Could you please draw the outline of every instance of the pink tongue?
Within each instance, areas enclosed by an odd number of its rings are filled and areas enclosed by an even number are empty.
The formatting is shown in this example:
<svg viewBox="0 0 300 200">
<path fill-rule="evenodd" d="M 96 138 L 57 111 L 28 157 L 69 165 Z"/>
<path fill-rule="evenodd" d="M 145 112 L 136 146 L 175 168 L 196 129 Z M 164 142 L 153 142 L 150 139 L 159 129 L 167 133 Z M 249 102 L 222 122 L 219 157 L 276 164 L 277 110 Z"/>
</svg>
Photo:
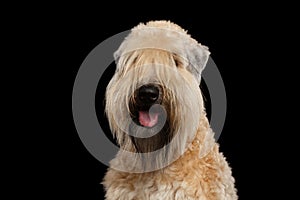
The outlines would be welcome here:
<svg viewBox="0 0 300 200">
<path fill-rule="evenodd" d="M 146 127 L 152 127 L 157 124 L 158 120 L 158 113 L 150 113 L 146 111 L 139 111 L 139 120 L 140 124 Z"/>
</svg>

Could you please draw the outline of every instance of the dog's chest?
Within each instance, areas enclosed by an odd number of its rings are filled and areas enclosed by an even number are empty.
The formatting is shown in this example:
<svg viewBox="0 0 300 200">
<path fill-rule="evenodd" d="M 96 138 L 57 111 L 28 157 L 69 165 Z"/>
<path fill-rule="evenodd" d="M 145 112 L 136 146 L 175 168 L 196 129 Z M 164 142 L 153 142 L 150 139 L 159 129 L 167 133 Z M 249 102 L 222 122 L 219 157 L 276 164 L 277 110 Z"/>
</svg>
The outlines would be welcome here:
<svg viewBox="0 0 300 200">
<path fill-rule="evenodd" d="M 153 200 L 162 199 L 166 200 L 183 199 L 199 199 L 203 200 L 207 199 L 204 194 L 201 187 L 200 181 L 195 178 L 192 178 L 192 176 L 180 177 L 181 176 L 173 177 L 168 176 L 160 175 L 145 177 L 138 177 L 134 180 L 129 178 L 127 183 L 132 183 L 127 185 L 127 191 L 128 199 L 134 199 Z"/>
</svg>

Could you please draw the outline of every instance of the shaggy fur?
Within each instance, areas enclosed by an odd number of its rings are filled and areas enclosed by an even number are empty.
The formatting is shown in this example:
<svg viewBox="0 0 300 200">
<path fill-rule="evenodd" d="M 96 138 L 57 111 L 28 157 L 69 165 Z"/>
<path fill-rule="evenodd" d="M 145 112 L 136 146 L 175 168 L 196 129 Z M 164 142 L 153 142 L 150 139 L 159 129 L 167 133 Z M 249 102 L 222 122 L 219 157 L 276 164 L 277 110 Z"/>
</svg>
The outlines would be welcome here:
<svg viewBox="0 0 300 200">
<path fill-rule="evenodd" d="M 111 129 L 121 148 L 118 154 L 110 163 L 110 167 L 103 181 L 107 200 L 136 200 L 141 199 L 150 200 L 162 199 L 166 200 L 177 199 L 192 199 L 211 200 L 215 199 L 230 200 L 237 199 L 236 191 L 234 187 L 234 180 L 231 175 L 231 171 L 223 155 L 219 152 L 218 145 L 215 141 L 213 132 L 209 126 L 203 105 L 203 101 L 199 87 L 202 72 L 209 56 L 208 48 L 200 44 L 189 36 L 183 29 L 173 23 L 164 21 L 156 21 L 140 25 L 134 28 L 115 54 L 117 69 L 107 88 L 106 95 L 106 112 Z M 161 100 L 160 107 L 167 117 L 159 130 L 154 128 L 149 129 L 136 125 L 133 121 L 133 109 L 136 104 L 135 100 L 136 92 L 138 88 L 149 83 L 159 85 Z"/>
</svg>

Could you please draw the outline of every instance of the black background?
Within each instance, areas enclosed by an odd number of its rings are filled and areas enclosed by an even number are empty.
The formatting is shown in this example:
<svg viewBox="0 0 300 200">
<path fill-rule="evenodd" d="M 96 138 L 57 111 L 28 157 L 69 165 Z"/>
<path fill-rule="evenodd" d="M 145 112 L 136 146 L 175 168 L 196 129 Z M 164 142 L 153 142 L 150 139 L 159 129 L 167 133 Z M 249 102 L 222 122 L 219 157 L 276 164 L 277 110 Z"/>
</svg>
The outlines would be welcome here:
<svg viewBox="0 0 300 200">
<path fill-rule="evenodd" d="M 237 58 L 243 42 L 239 43 L 241 30 L 231 29 L 232 22 L 228 21 L 228 27 L 220 26 L 212 21 L 208 22 L 201 21 L 201 17 L 193 16 L 172 16 L 168 15 L 154 16 L 146 16 L 132 17 L 124 16 L 117 20 L 112 20 L 99 22 L 99 26 L 82 23 L 69 28 L 68 32 L 74 39 L 68 42 L 71 47 L 67 47 L 67 51 L 72 51 L 69 61 L 73 63 L 71 67 L 69 62 L 68 67 L 72 76 L 70 84 L 72 90 L 72 80 L 74 80 L 78 69 L 85 56 L 97 45 L 106 38 L 120 32 L 131 28 L 141 22 L 146 22 L 150 20 L 163 19 L 170 20 L 178 24 L 188 31 L 193 37 L 203 44 L 207 45 L 211 52 L 211 56 L 218 66 L 224 81 L 228 98 L 228 107 L 226 123 L 219 141 L 221 149 L 233 169 L 233 175 L 236 179 L 236 186 L 242 199 L 246 189 L 247 185 L 245 169 L 245 161 L 243 157 L 246 156 L 243 148 L 245 140 L 249 137 L 248 128 L 244 129 L 243 124 L 247 124 L 246 118 L 240 115 L 241 110 L 248 111 L 247 105 L 241 107 L 241 102 L 245 98 L 243 92 L 247 88 L 243 88 L 239 79 L 243 79 L 243 74 L 248 72 L 241 57 Z M 68 195 L 75 196 L 79 195 L 82 196 L 88 195 L 92 199 L 98 199 L 104 195 L 102 186 L 100 183 L 106 171 L 106 166 L 95 159 L 87 151 L 76 134 L 74 126 L 67 141 L 73 144 L 69 146 L 68 162 L 68 166 L 65 170 L 69 177 L 66 183 L 70 190 Z M 97 94 L 104 92 L 103 88 L 104 80 Z M 95 105 L 101 107 L 100 98 L 99 96 Z M 111 76 L 113 69 L 104 75 Z M 209 111 L 209 99 L 207 94 L 207 106 Z M 80 32 L 71 31 L 74 27 Z M 201 88 L 206 89 L 204 84 Z M 110 79 L 105 77 L 106 81 Z M 102 116 L 98 112 L 98 116 Z M 248 161 L 250 165 L 252 161 Z"/>
<path fill-rule="evenodd" d="M 215 5 L 201 6 L 181 2 L 180 6 L 172 7 L 149 3 L 147 11 L 140 5 L 136 5 L 139 9 L 125 9 L 121 12 L 116 10 L 114 6 L 83 6 L 75 9 L 71 6 L 43 6 L 31 13 L 16 18 L 10 26 L 18 28 L 13 36 L 16 41 L 22 40 L 25 44 L 20 45 L 20 51 L 26 52 L 28 48 L 35 50 L 28 56 L 23 57 L 31 64 L 37 64 L 37 68 L 29 67 L 25 70 L 31 74 L 32 78 L 25 78 L 30 84 L 26 87 L 34 89 L 30 103 L 39 110 L 34 119 L 28 124 L 33 124 L 38 133 L 34 141 L 35 145 L 29 153 L 33 155 L 33 166 L 28 170 L 21 170 L 21 174 L 25 174 L 27 180 L 34 182 L 34 186 L 30 186 L 29 193 L 33 192 L 38 198 L 48 197 L 61 198 L 103 199 L 104 193 L 101 183 L 107 167 L 94 158 L 85 148 L 78 136 L 73 122 L 72 111 L 72 94 L 73 84 L 79 67 L 91 50 L 104 40 L 113 35 L 132 28 L 141 22 L 146 22 L 150 20 L 170 20 L 187 30 L 190 35 L 203 44 L 209 47 L 211 55 L 221 74 L 225 85 L 227 97 L 227 114 L 224 129 L 218 141 L 221 149 L 230 164 L 236 181 L 236 185 L 240 199 L 257 199 L 257 195 L 269 197 L 275 189 L 269 190 L 267 186 L 274 182 L 273 175 L 270 165 L 271 159 L 277 155 L 273 148 L 269 147 L 279 128 L 273 120 L 271 124 L 266 124 L 266 116 L 273 115 L 274 111 L 268 98 L 278 85 L 270 80 L 277 76 L 273 72 L 278 69 L 271 62 L 275 57 L 269 56 L 270 50 L 277 47 L 272 38 L 274 23 L 277 31 L 277 22 L 275 17 L 265 14 L 265 9 L 259 5 L 225 5 L 217 5 L 219 10 L 215 10 Z M 27 91 L 19 89 L 22 102 L 29 108 L 28 113 L 32 112 L 32 107 L 22 101 L 32 95 Z M 264 130 L 275 127 L 276 131 Z M 26 120 L 27 115 L 23 114 L 22 119 Z M 24 88 L 23 83 L 17 88 Z M 281 62 L 280 57 L 275 61 Z"/>
<path fill-rule="evenodd" d="M 251 129 L 247 121 L 247 115 L 252 112 L 247 105 L 246 92 L 247 86 L 241 86 L 250 72 L 248 60 L 244 60 L 240 56 L 244 47 L 243 46 L 248 44 L 241 35 L 245 31 L 243 25 L 230 19 L 222 19 L 206 21 L 197 15 L 187 16 L 168 15 L 161 15 L 123 16 L 118 19 L 109 19 L 96 20 L 92 23 L 87 21 L 79 22 L 75 20 L 66 21 L 65 27 L 57 34 L 61 37 L 60 42 L 65 42 L 62 46 L 65 50 L 63 57 L 67 56 L 68 58 L 64 64 L 63 72 L 68 74 L 69 87 L 65 92 L 70 94 L 69 99 L 69 109 L 70 109 L 72 86 L 77 71 L 81 63 L 91 50 L 103 40 L 117 33 L 131 28 L 141 22 L 146 22 L 150 20 L 163 19 L 170 20 L 178 24 L 188 31 L 195 39 L 209 47 L 211 54 L 221 73 L 226 88 L 228 104 L 227 116 L 225 126 L 219 140 L 221 150 L 227 158 L 233 170 L 233 175 L 236 179 L 236 186 L 241 199 L 246 196 L 248 197 L 252 194 L 247 194 L 249 175 L 245 169 L 254 164 L 253 157 L 248 154 L 245 145 L 251 133 Z M 87 151 L 81 142 L 72 123 L 71 109 L 67 121 L 70 123 L 70 128 L 67 134 L 69 137 L 64 136 L 65 141 L 66 153 L 62 159 L 64 164 L 60 170 L 64 183 L 64 194 L 68 197 L 87 196 L 87 199 L 102 199 L 104 194 L 101 182 L 107 167 L 99 162 L 91 155 Z M 248 155 L 250 159 L 245 159 Z"/>
</svg>

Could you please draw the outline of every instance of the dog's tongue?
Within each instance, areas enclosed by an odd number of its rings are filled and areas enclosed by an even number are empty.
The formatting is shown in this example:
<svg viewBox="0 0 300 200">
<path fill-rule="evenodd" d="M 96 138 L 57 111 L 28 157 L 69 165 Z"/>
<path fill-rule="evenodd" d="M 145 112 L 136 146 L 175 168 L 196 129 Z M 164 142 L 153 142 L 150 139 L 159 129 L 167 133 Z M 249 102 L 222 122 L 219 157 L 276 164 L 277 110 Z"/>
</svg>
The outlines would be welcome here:
<svg viewBox="0 0 300 200">
<path fill-rule="evenodd" d="M 150 113 L 146 111 L 139 111 L 139 120 L 140 124 L 146 127 L 152 127 L 157 124 L 158 120 L 158 115 L 160 114 L 156 113 Z"/>
</svg>

